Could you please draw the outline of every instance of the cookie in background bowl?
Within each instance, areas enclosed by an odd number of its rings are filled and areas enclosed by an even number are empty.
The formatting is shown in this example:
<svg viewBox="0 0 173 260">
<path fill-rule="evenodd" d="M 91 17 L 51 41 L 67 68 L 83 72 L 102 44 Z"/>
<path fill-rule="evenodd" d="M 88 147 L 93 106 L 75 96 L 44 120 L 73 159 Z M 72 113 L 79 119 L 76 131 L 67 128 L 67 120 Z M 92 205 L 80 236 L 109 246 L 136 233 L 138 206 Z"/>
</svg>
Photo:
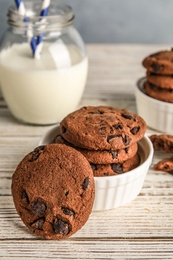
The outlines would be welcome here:
<svg viewBox="0 0 173 260">
<path fill-rule="evenodd" d="M 173 102 L 173 56 L 173 50 L 168 50 L 164 51 L 161 51 L 150 55 L 145 58 L 142 62 L 143 65 L 146 69 L 146 80 L 144 88 L 147 95 L 158 100 L 164 101 L 167 102 Z"/>
<path fill-rule="evenodd" d="M 135 90 L 136 101 L 137 109 L 138 114 L 145 120 L 148 126 L 156 130 L 167 133 L 171 133 L 173 128 L 173 49 L 170 50 L 165 50 L 152 54 L 151 54 L 143 59 L 142 64 L 146 69 L 146 77 L 142 78 L 137 81 L 137 86 Z"/>
<path fill-rule="evenodd" d="M 146 81 L 144 85 L 144 89 L 146 94 L 151 97 L 156 99 L 162 101 L 173 103 L 173 88 L 170 89 L 158 87 L 158 86 L 154 84 L 149 82 L 150 81 Z"/>
<path fill-rule="evenodd" d="M 173 74 L 173 51 L 172 49 L 170 50 L 165 50 L 161 51 L 151 54 L 145 58 L 144 59 L 142 62 L 143 65 L 147 70 L 148 71 L 158 74 L 171 75 Z"/>
</svg>

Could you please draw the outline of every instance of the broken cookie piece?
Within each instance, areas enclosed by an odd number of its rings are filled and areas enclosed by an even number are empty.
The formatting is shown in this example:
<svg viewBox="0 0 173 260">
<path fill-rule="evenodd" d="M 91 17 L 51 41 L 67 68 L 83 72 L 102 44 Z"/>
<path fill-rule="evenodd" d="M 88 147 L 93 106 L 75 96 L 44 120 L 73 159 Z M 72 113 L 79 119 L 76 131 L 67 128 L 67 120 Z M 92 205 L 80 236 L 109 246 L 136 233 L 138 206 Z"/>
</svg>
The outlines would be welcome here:
<svg viewBox="0 0 173 260">
<path fill-rule="evenodd" d="M 173 174 L 173 157 L 169 158 L 166 158 L 160 161 L 156 164 L 154 166 L 154 170 L 161 171 Z"/>
<path fill-rule="evenodd" d="M 161 135 L 151 135 L 150 138 L 151 142 L 153 143 L 154 149 L 158 151 L 162 151 L 168 153 L 173 153 L 173 136 L 171 135 L 163 134 L 159 134 Z"/>
</svg>

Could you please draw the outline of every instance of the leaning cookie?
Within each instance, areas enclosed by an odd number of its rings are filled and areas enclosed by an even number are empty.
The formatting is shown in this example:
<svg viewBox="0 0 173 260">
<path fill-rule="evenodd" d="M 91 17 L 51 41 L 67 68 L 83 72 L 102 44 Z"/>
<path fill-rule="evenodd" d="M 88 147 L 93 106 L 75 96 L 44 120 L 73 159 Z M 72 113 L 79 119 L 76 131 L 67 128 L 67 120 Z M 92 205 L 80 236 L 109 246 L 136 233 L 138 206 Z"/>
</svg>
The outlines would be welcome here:
<svg viewBox="0 0 173 260">
<path fill-rule="evenodd" d="M 72 144 L 67 141 L 60 135 L 58 135 L 55 140 L 54 142 L 68 145 L 76 149 L 83 154 L 90 163 L 99 164 L 109 164 L 123 162 L 135 156 L 136 152 L 137 154 L 138 145 L 139 144 L 135 143 L 129 147 L 117 150 L 95 150 L 88 150 L 76 147 Z"/>
<path fill-rule="evenodd" d="M 94 179 L 92 170 L 89 163 L 83 155 L 74 149 L 65 145 L 57 144 L 50 144 L 50 145 L 38 147 L 32 152 L 25 156 L 18 166 L 12 177 L 12 193 L 15 206 L 18 213 L 25 224 L 32 232 L 42 237 L 49 239 L 63 239 L 72 235 L 84 225 L 89 217 L 93 205 L 94 197 Z"/>
<path fill-rule="evenodd" d="M 161 101 L 173 103 L 173 89 L 164 89 L 157 86 L 147 81 L 146 81 L 144 85 L 144 89 L 146 94 L 151 97 L 153 98 Z"/>
<path fill-rule="evenodd" d="M 171 135 L 165 134 L 161 134 L 159 135 L 152 135 L 151 134 L 150 139 L 153 144 L 154 149 L 158 151 L 162 151 L 168 153 L 173 153 L 173 136 Z"/>
<path fill-rule="evenodd" d="M 173 157 L 169 158 L 166 158 L 160 161 L 156 164 L 154 166 L 154 170 L 159 171 L 161 171 L 173 174 Z"/>
<path fill-rule="evenodd" d="M 95 107 L 91 106 L 87 106 L 89 107 L 84 107 L 68 115 L 61 121 L 60 126 L 60 133 L 64 139 L 76 146 L 82 148 L 90 150 L 105 150 L 122 149 L 130 146 L 140 140 L 144 136 L 146 129 L 146 123 L 141 117 L 136 114 L 131 113 L 125 110 L 120 110 L 112 107 L 102 106 Z"/>
<path fill-rule="evenodd" d="M 173 52 L 171 49 L 170 51 L 164 50 L 166 51 L 161 51 L 148 56 L 148 57 L 145 58 L 142 63 L 143 65 L 148 71 L 158 74 L 172 75 L 173 73 Z"/>
<path fill-rule="evenodd" d="M 122 163 L 104 164 L 91 164 L 92 170 L 93 168 L 93 173 L 95 177 L 110 176 L 112 176 L 124 173 L 129 171 L 139 166 L 140 162 L 140 158 L 138 154 L 136 154 L 133 158 L 126 161 Z"/>
</svg>

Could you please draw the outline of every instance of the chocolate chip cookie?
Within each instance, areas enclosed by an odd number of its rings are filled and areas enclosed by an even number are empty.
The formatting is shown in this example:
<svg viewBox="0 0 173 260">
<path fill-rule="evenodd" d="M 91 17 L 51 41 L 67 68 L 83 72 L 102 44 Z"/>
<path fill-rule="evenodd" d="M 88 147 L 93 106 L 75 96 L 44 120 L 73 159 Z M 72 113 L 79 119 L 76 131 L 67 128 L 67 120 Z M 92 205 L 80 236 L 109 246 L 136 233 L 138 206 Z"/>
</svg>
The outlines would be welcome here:
<svg viewBox="0 0 173 260">
<path fill-rule="evenodd" d="M 132 145 L 126 148 L 113 150 L 88 150 L 76 147 L 72 144 L 68 142 L 60 135 L 58 135 L 55 140 L 55 143 L 59 143 L 68 145 L 75 148 L 76 149 L 83 154 L 90 163 L 97 164 L 107 164 L 123 162 L 133 157 L 134 157 L 137 152 L 138 147 L 137 143 L 135 143 Z"/>
<path fill-rule="evenodd" d="M 91 164 L 93 171 L 95 177 L 107 176 L 111 176 L 121 174 L 129 171 L 139 166 L 140 162 L 140 158 L 138 154 L 137 153 L 134 157 L 121 163 L 105 164 Z"/>
<path fill-rule="evenodd" d="M 87 107 L 84 107 L 68 115 L 61 121 L 60 126 L 60 133 L 64 139 L 76 146 L 82 148 L 90 150 L 110 150 L 123 149 L 130 146 L 139 141 L 143 137 L 146 130 L 146 123 L 141 117 L 136 114 L 132 114 L 126 110 L 120 110 L 112 107 L 100 106 L 97 107 L 91 106 Z"/>
<path fill-rule="evenodd" d="M 51 144 L 49 145 L 37 147 L 34 151 L 25 156 L 23 160 L 19 164 L 14 173 L 12 179 L 12 193 L 15 206 L 19 215 L 27 227 L 34 233 L 42 237 L 49 239 L 63 239 L 69 237 L 82 227 L 86 222 L 92 209 L 94 198 L 94 179 L 92 170 L 90 165 L 84 156 L 73 148 L 60 144 Z"/>
<path fill-rule="evenodd" d="M 164 89 L 157 86 L 147 81 L 146 81 L 144 85 L 144 89 L 146 94 L 151 97 L 156 99 L 159 100 L 172 103 L 173 101 L 173 89 Z"/>
<path fill-rule="evenodd" d="M 168 153 L 173 153 L 173 137 L 172 135 L 162 134 L 160 135 L 152 135 L 151 134 L 150 139 L 153 144 L 154 149 L 160 151 L 162 151 Z"/>
<path fill-rule="evenodd" d="M 144 59 L 142 63 L 143 65 L 148 71 L 158 74 L 172 75 L 173 73 L 173 50 L 167 50 L 163 51 L 160 51 L 156 53 L 150 55 Z"/>
<path fill-rule="evenodd" d="M 159 171 L 161 171 L 173 174 L 173 157 L 169 158 L 166 158 L 160 161 L 156 164 L 154 166 L 154 170 Z"/>
<path fill-rule="evenodd" d="M 159 87 L 163 89 L 173 89 L 173 75 L 168 76 L 166 75 L 161 75 L 147 72 L 147 81 L 154 85 Z"/>
</svg>

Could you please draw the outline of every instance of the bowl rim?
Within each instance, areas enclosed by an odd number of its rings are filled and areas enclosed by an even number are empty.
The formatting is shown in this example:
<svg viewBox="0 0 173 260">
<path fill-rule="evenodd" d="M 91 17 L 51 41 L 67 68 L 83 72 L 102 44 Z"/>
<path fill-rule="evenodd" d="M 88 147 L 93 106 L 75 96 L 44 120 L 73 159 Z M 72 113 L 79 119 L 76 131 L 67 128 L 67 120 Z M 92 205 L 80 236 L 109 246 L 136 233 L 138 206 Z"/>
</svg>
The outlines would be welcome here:
<svg viewBox="0 0 173 260">
<path fill-rule="evenodd" d="M 110 176 L 106 176 L 94 177 L 95 181 L 99 182 L 104 181 L 110 181 L 115 179 L 115 177 L 117 181 L 119 180 L 123 180 L 127 178 L 128 176 L 132 176 L 131 177 L 136 174 L 136 171 L 140 171 L 145 165 L 149 165 L 151 164 L 154 152 L 153 146 L 151 141 L 149 137 L 145 134 L 142 139 L 138 141 L 140 143 L 141 141 L 145 141 L 143 142 L 147 143 L 149 150 L 147 157 L 140 165 L 133 169 L 129 171 L 122 174 Z M 49 144 L 44 142 L 45 139 L 49 139 L 50 136 L 58 129 L 59 125 L 59 124 L 52 126 L 45 134 L 44 133 L 41 137 L 39 142 L 38 145 L 44 145 Z M 142 175 L 140 174 L 138 174 L 137 177 L 138 178 Z"/>
<path fill-rule="evenodd" d="M 146 80 L 146 77 L 142 77 L 138 79 L 136 83 L 137 87 L 137 89 L 140 93 L 142 96 L 151 101 L 155 103 L 156 104 L 158 104 L 166 106 L 173 107 L 173 103 L 168 102 L 155 99 L 155 98 L 149 96 L 145 93 L 143 89 L 143 85 Z"/>
</svg>

